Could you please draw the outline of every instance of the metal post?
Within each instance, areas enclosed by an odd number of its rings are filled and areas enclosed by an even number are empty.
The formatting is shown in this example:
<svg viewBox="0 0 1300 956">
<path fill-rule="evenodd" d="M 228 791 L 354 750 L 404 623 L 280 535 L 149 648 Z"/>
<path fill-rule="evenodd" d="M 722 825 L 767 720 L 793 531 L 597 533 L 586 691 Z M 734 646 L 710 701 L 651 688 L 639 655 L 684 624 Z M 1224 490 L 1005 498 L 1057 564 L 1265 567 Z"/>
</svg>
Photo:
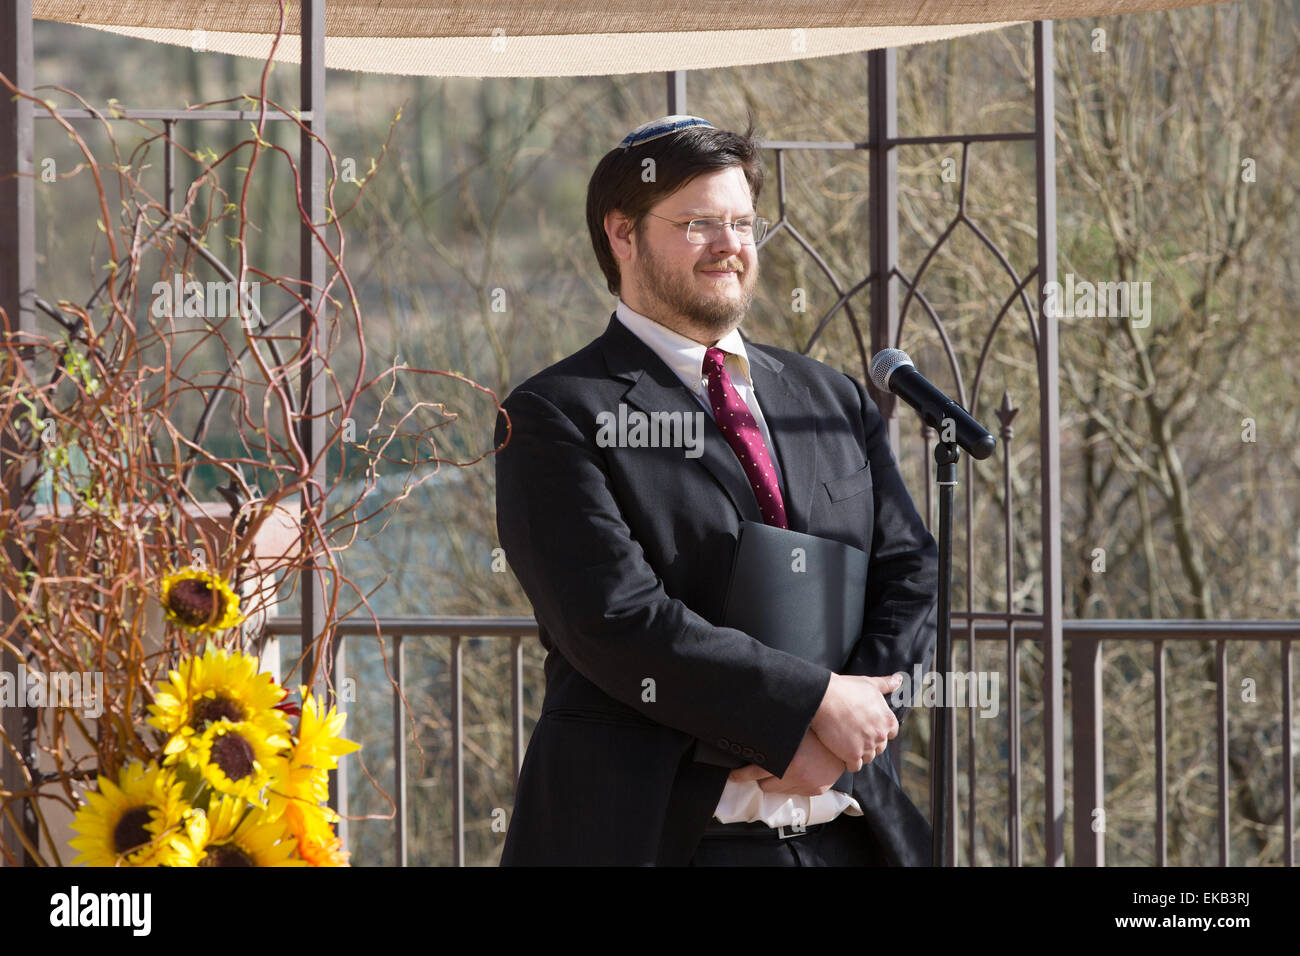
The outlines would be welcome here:
<svg viewBox="0 0 1300 956">
<path fill-rule="evenodd" d="M 396 685 L 393 691 L 394 802 L 395 824 L 395 866 L 404 867 L 408 866 L 406 780 L 407 769 L 406 758 L 406 716 L 404 708 L 405 693 L 403 636 L 399 634 L 395 636 L 394 657 L 394 680 Z"/>
<path fill-rule="evenodd" d="M 325 0 L 303 0 L 300 23 L 301 49 L 300 88 L 301 108 L 311 113 L 300 136 L 301 202 L 318 229 L 325 229 L 326 154 L 322 141 L 326 133 L 324 40 L 325 36 Z M 299 441 L 306 457 L 313 460 L 326 443 L 327 424 L 323 411 L 327 395 L 323 371 L 325 344 L 315 317 L 322 308 L 327 259 L 324 250 L 304 223 L 300 230 L 300 260 L 303 283 L 300 293 L 312 307 L 302 312 L 299 336 L 309 341 L 311 356 L 305 364 L 300 378 L 302 419 L 299 424 Z M 328 648 L 332 637 L 322 631 L 326 611 L 322 584 L 315 572 L 306 570 L 301 578 L 302 608 L 301 636 L 303 651 L 304 681 L 312 669 L 317 671 L 311 690 L 324 694 L 329 703 L 334 703 L 335 665 L 342 662 L 339 654 L 321 653 L 319 662 L 313 648 Z M 327 480 L 324 456 L 310 473 L 315 486 L 303 490 L 303 516 L 320 505 L 320 492 Z M 346 815 L 346 788 L 340 786 L 341 770 L 331 774 L 330 806 Z M 345 833 L 345 824 L 340 824 L 340 834 Z"/>
<path fill-rule="evenodd" d="M 1153 664 L 1155 699 L 1156 792 L 1156 822 L 1157 866 L 1168 866 L 1167 825 L 1167 767 L 1165 717 L 1167 707 L 1166 700 L 1164 660 L 1164 642 L 1158 639 L 1154 643 L 1154 659 Z"/>
<path fill-rule="evenodd" d="M 1217 754 L 1218 826 L 1220 866 L 1225 867 L 1230 865 L 1229 833 L 1230 829 L 1228 776 L 1229 772 L 1228 748 L 1229 744 L 1228 730 L 1226 641 L 1221 639 L 1216 642 L 1216 674 Z"/>
<path fill-rule="evenodd" d="M 1012 403 L 1008 393 L 1004 391 L 1001 406 L 995 411 L 1001 426 L 1003 495 L 1005 504 L 1004 517 L 1005 564 L 1004 571 L 1007 636 L 1006 651 L 1009 707 L 1008 712 L 1007 774 L 1008 796 L 1008 864 L 1014 867 L 1020 866 L 1021 826 L 1020 708 L 1019 696 L 1020 674 L 1016 624 L 1012 616 L 1016 613 L 1014 563 L 1015 550 L 1013 544 L 1014 489 L 1011 467 L 1013 456 L 1012 442 L 1015 433 L 1012 423 L 1019 410 Z"/>
<path fill-rule="evenodd" d="M 450 659 L 450 676 L 452 687 L 452 698 L 451 715 L 453 748 L 452 759 L 453 830 L 453 866 L 462 868 L 465 864 L 465 850 L 464 731 L 463 686 L 463 657 L 461 635 L 453 635 L 451 640 Z"/>
<path fill-rule="evenodd" d="M 868 116 L 870 273 L 872 277 L 870 307 L 870 338 L 872 355 L 885 348 L 894 347 L 898 334 L 898 296 L 893 274 L 899 255 L 897 200 L 897 156 L 892 141 L 897 135 L 896 50 L 890 48 L 868 52 Z M 888 425 L 887 438 L 892 448 L 898 449 L 900 440 L 896 401 L 892 393 L 879 391 L 869 379 L 864 383 Z"/>
<path fill-rule="evenodd" d="M 956 866 L 955 774 L 950 764 L 951 758 L 955 753 L 955 708 L 948 696 L 949 676 L 952 672 L 951 640 L 952 516 L 959 450 L 955 443 L 940 441 L 935 444 L 936 481 L 939 487 L 938 582 L 937 632 L 933 670 L 939 675 L 942 692 L 939 705 L 932 709 L 931 736 L 931 780 L 932 866 Z"/>
<path fill-rule="evenodd" d="M 686 70 L 674 70 L 665 73 L 666 81 L 666 95 L 668 115 L 686 114 Z"/>
<path fill-rule="evenodd" d="M 325 157 L 323 148 L 310 134 L 324 137 L 324 3 L 320 0 L 304 0 L 301 16 L 301 64 L 300 74 L 302 109 L 311 110 L 312 120 L 306 121 L 300 138 L 301 202 L 318 228 L 324 219 Z M 312 308 L 303 311 L 300 323 L 300 336 L 311 339 L 312 358 L 305 364 L 300 378 L 302 419 L 299 438 L 304 454 L 311 459 L 324 444 L 326 421 L 319 413 L 325 397 L 325 383 L 321 375 L 321 343 L 313 313 L 321 308 L 321 288 L 325 280 L 326 259 L 324 251 L 304 223 L 300 231 L 300 257 L 303 285 L 300 291 Z M 305 572 L 302 581 L 302 639 L 306 662 L 316 663 L 310 650 L 325 612 L 323 598 L 317 577 Z M 304 514 L 320 502 L 313 492 L 305 492 L 303 506 Z M 313 472 L 313 480 L 324 483 L 323 467 Z M 324 691 L 324 682 L 318 674 L 313 690 Z M 322 675 L 329 667 L 328 660 L 320 660 L 319 665 Z"/>
<path fill-rule="evenodd" d="M 27 336 L 35 331 L 35 292 L 36 280 L 33 165 L 34 145 L 33 105 L 29 100 L 13 97 L 5 87 L 0 94 L 0 225 L 0 307 L 6 312 L 7 322 L 0 324 L 0 330 Z M 18 88 L 30 91 L 34 86 L 32 20 L 31 0 L 0 0 L 0 71 Z M 34 488 L 35 464 L 29 460 L 20 473 L 9 474 L 6 467 L 17 457 L 8 421 L 0 421 L 0 472 L 4 473 L 10 502 L 23 514 L 31 504 L 21 499 L 21 488 Z M 0 708 L 0 717 L 6 737 L 26 757 L 29 750 L 24 707 Z M 0 787 L 9 792 L 27 789 L 22 766 L 6 748 L 0 746 Z M 23 644 L 21 629 L 8 632 L 9 626 L 21 620 L 24 609 L 0 594 L 0 633 L 21 648 Z M 4 541 L 4 559 L 13 568 L 26 567 L 26 560 L 16 540 Z M 34 841 L 37 832 L 31 808 L 25 801 L 15 812 L 25 833 Z M 0 833 L 7 848 L 20 847 L 19 834 L 7 818 L 0 817 Z M 17 674 L 19 658 L 7 650 L 0 652 L 0 672 Z M 0 365 L 0 380 L 15 381 L 14 370 Z M 29 349 L 22 349 L 20 361 L 29 362 Z"/>
<path fill-rule="evenodd" d="M 1034 22 L 1038 286 L 1040 424 L 1042 575 L 1044 671 L 1043 678 L 1045 782 L 1045 821 L 1046 865 L 1064 866 L 1063 678 L 1062 601 L 1061 572 L 1058 328 L 1056 316 L 1047 315 L 1044 308 L 1048 284 L 1056 281 L 1056 226 L 1053 25 L 1051 21 Z"/>
<path fill-rule="evenodd" d="M 1101 641 L 1096 638 L 1076 636 L 1071 639 L 1070 664 L 1072 679 L 1072 716 L 1074 771 L 1074 866 L 1104 866 L 1104 783 L 1101 675 Z M 1102 826 L 1095 826 L 1094 821 L 1100 819 Z"/>
</svg>

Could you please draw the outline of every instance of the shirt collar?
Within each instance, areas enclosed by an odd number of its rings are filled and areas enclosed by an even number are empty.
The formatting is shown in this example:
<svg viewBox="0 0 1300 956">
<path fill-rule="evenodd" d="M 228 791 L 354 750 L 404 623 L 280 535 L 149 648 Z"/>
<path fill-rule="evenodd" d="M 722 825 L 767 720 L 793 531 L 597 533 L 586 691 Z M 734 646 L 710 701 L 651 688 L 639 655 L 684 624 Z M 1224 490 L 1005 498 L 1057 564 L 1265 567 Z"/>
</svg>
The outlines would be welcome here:
<svg viewBox="0 0 1300 956">
<path fill-rule="evenodd" d="M 704 376 L 703 365 L 707 347 L 635 311 L 620 298 L 616 307 L 616 315 L 622 323 L 656 353 L 675 374 L 693 390 L 698 390 L 698 384 Z M 733 329 L 713 346 L 738 356 L 742 373 L 751 387 L 753 382 L 744 341 L 737 329 Z"/>
</svg>

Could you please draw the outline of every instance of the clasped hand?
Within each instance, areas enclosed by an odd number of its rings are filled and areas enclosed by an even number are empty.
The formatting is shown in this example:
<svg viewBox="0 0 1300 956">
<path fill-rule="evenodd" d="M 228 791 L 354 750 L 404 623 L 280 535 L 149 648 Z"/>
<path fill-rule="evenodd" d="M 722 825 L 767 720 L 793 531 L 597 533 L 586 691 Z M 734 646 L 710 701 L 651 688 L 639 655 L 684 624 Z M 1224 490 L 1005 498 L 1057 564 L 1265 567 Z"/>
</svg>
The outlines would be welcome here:
<svg viewBox="0 0 1300 956">
<path fill-rule="evenodd" d="M 902 675 L 883 677 L 832 674 L 822 702 L 784 775 L 779 778 L 756 764 L 748 764 L 731 772 L 728 779 L 740 781 L 758 780 L 763 791 L 813 796 L 826 793 L 845 770 L 855 772 L 885 751 L 889 740 L 897 736 L 899 726 L 884 696 L 900 686 Z"/>
</svg>

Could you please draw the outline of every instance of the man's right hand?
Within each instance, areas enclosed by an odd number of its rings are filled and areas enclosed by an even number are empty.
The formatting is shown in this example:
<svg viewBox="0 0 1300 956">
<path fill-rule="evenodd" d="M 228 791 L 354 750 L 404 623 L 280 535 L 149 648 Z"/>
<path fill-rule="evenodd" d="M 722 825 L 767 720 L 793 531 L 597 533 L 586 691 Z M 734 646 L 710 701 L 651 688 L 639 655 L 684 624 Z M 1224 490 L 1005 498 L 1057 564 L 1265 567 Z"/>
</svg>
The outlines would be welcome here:
<svg viewBox="0 0 1300 956">
<path fill-rule="evenodd" d="M 884 697 L 900 686 L 903 675 L 897 674 L 886 677 L 832 674 L 825 694 L 810 726 L 824 746 L 844 761 L 847 771 L 856 772 L 885 750 L 888 741 L 896 736 L 899 730 L 898 722 Z"/>
</svg>

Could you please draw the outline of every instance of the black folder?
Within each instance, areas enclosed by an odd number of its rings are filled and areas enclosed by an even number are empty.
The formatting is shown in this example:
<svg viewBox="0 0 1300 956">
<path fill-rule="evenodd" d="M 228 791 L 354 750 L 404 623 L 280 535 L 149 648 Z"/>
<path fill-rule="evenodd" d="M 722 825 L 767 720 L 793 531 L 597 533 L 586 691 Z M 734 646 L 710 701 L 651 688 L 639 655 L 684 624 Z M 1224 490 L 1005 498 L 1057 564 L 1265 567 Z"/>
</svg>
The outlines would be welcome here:
<svg viewBox="0 0 1300 956">
<path fill-rule="evenodd" d="M 845 543 L 756 522 L 742 521 L 720 625 L 741 630 L 768 646 L 825 666 L 836 673 L 841 672 L 862 632 L 869 553 Z M 750 762 L 699 739 L 694 754 L 695 761 L 735 768 Z M 832 788 L 851 793 L 853 775 L 846 770 Z"/>
</svg>

